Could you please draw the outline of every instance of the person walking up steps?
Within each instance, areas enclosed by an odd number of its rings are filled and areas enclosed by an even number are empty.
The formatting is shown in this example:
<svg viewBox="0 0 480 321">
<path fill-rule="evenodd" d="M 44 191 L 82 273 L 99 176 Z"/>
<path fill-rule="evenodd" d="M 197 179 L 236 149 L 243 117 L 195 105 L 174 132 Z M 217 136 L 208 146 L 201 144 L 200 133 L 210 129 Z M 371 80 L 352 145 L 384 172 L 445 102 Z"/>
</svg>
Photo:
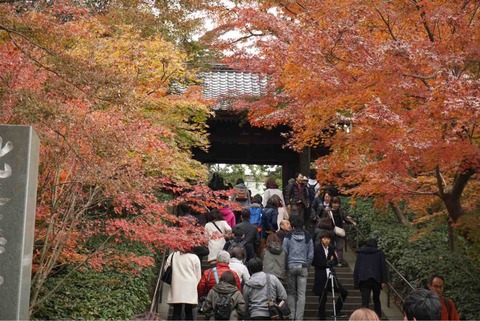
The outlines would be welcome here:
<svg viewBox="0 0 480 321">
<path fill-rule="evenodd" d="M 205 316 L 211 320 L 243 320 L 246 314 L 246 308 L 245 301 L 242 294 L 238 290 L 236 286 L 236 281 L 234 272 L 229 271 L 225 271 L 221 276 L 218 284 L 213 287 L 209 292 L 206 299 Z"/>
<path fill-rule="evenodd" d="M 370 297 L 373 292 L 373 299 L 374 309 L 380 319 L 381 315 L 381 308 L 380 295 L 381 289 L 387 287 L 387 268 L 385 254 L 377 246 L 377 241 L 372 238 L 365 240 L 365 245 L 357 251 L 357 257 L 354 272 L 354 287 L 360 289 L 362 301 L 362 307 L 369 308 Z"/>
<path fill-rule="evenodd" d="M 287 296 L 286 292 L 282 284 L 275 275 L 269 275 L 270 282 L 267 281 L 267 274 L 263 270 L 263 261 L 259 258 L 254 258 L 246 264 L 252 277 L 245 284 L 243 293 L 247 308 L 250 320 L 270 320 L 269 303 L 270 297 L 279 300 L 286 300 Z M 268 286 L 270 283 L 270 289 Z"/>
<path fill-rule="evenodd" d="M 275 275 L 283 282 L 285 281 L 286 261 L 286 253 L 281 244 L 279 238 L 276 234 L 272 234 L 267 237 L 266 247 L 262 254 L 264 268 L 264 272 Z"/>
<path fill-rule="evenodd" d="M 250 278 L 250 273 L 249 273 L 247 268 L 243 262 L 245 257 L 245 250 L 241 247 L 237 246 L 232 249 L 229 252 L 231 256 L 230 260 L 229 267 L 232 271 L 236 272 L 241 281 L 242 287 L 246 281 Z"/>
<path fill-rule="evenodd" d="M 215 264 L 216 262 L 217 255 L 223 248 L 226 242 L 224 238 L 231 234 L 232 230 L 221 214 L 218 209 L 214 209 L 207 214 L 207 218 L 208 222 L 205 226 L 205 230 L 209 238 L 208 245 L 209 254 L 208 255 L 208 262 L 211 264 Z"/>
<path fill-rule="evenodd" d="M 198 297 L 201 298 L 207 295 L 210 290 L 218 283 L 220 278 L 225 271 L 229 271 L 233 272 L 238 290 L 242 292 L 242 287 L 240 279 L 236 272 L 232 271 L 229 266 L 230 258 L 230 254 L 226 251 L 221 250 L 217 256 L 217 262 L 215 266 L 208 269 L 204 271 L 200 280 L 197 286 Z"/>
<path fill-rule="evenodd" d="M 288 303 L 291 313 L 291 320 L 303 320 L 306 298 L 306 289 L 308 273 L 308 268 L 312 263 L 314 255 L 314 250 L 312 238 L 304 229 L 302 217 L 298 215 L 294 215 L 291 220 L 293 230 L 283 240 L 283 247 L 287 256 L 287 264 L 288 274 L 287 278 L 288 286 Z"/>
<path fill-rule="evenodd" d="M 199 297 L 196 290 L 197 284 L 200 280 L 201 276 L 201 262 L 197 255 L 191 253 L 191 250 L 184 252 L 177 251 L 170 254 L 166 261 L 165 268 L 172 266 L 172 279 L 168 294 L 167 303 L 173 306 L 173 320 L 181 320 L 182 310 L 184 310 L 186 319 L 189 320 L 193 320 L 193 308 L 197 305 Z"/>
</svg>

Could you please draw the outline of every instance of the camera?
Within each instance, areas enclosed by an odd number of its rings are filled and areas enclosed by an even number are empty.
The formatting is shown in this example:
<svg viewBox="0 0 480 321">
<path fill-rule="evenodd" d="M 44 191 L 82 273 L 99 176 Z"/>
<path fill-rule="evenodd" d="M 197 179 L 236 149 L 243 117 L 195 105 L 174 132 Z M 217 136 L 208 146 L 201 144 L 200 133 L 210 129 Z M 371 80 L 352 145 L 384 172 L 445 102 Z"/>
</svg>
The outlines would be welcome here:
<svg viewBox="0 0 480 321">
<path fill-rule="evenodd" d="M 335 266 L 336 264 L 337 263 L 333 260 L 328 260 L 327 262 L 327 266 L 330 267 L 330 268 Z"/>
</svg>

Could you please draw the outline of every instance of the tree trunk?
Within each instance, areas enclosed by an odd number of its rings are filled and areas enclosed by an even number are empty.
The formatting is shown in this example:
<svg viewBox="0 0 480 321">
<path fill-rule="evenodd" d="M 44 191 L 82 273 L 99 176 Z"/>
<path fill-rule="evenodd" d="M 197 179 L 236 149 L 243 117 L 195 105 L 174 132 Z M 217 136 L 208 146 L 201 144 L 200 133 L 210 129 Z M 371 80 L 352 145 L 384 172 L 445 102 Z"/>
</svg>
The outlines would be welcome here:
<svg viewBox="0 0 480 321">
<path fill-rule="evenodd" d="M 448 222 L 448 241 L 449 249 L 451 252 L 455 252 L 456 250 L 456 244 L 454 230 L 453 225 L 452 227 L 453 223 L 450 219 Z"/>
<path fill-rule="evenodd" d="M 451 188 L 447 189 L 440 188 L 440 197 L 443 201 L 447 210 L 449 216 L 448 225 L 448 242 L 450 251 L 453 252 L 456 250 L 456 245 L 453 224 L 456 223 L 459 218 L 465 214 L 465 212 L 461 204 L 460 200 L 463 192 L 468 182 L 472 175 L 476 173 L 476 169 L 468 169 L 456 175 L 454 179 L 453 184 Z M 438 176 L 439 170 L 437 166 L 437 178 Z"/>
<path fill-rule="evenodd" d="M 402 211 L 399 207 L 395 202 L 389 202 L 389 204 L 395 214 L 397 218 L 400 223 L 406 226 L 410 226 L 410 224 L 404 215 Z"/>
<path fill-rule="evenodd" d="M 456 223 L 459 218 L 465 214 L 463 207 L 461 205 L 460 200 L 460 196 L 456 196 L 451 193 L 446 193 L 442 199 L 445 205 L 450 219 L 454 222 L 452 223 Z"/>
<path fill-rule="evenodd" d="M 459 218 L 465 214 L 465 213 L 460 201 L 462 194 L 468 182 L 472 175 L 474 175 L 476 171 L 471 169 L 456 175 L 454 179 L 453 184 L 451 188 L 440 193 L 440 197 L 443 201 L 445 205 L 450 218 L 455 224 Z"/>
</svg>

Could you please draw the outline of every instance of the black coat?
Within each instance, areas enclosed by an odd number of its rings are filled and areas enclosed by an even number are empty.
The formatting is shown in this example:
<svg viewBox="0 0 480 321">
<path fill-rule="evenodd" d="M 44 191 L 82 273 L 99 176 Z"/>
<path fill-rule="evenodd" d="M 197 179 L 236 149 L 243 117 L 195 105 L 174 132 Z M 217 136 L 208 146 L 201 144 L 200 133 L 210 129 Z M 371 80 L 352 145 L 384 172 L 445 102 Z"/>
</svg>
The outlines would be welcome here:
<svg viewBox="0 0 480 321">
<path fill-rule="evenodd" d="M 303 205 L 307 209 L 310 205 L 309 195 L 307 187 L 305 184 L 298 185 L 297 183 L 295 183 L 287 185 L 285 196 L 285 200 L 286 206 L 291 205 L 298 205 L 296 206 Z"/>
<path fill-rule="evenodd" d="M 328 280 L 326 270 L 329 267 L 327 263 L 329 261 L 333 261 L 334 265 L 338 262 L 335 252 L 334 248 L 331 244 L 328 248 L 328 253 L 326 257 L 322 243 L 317 243 L 314 248 L 314 258 L 312 264 L 315 269 L 314 283 L 313 287 L 313 291 L 317 296 L 321 296 L 326 284 Z"/>
<path fill-rule="evenodd" d="M 336 209 L 338 210 L 331 210 L 335 221 L 335 226 L 342 228 L 345 222 L 347 216 L 345 212 L 341 209 Z M 320 218 L 326 217 L 331 218 L 330 214 L 328 213 L 330 212 L 325 209 L 322 209 L 321 213 Z"/>
<path fill-rule="evenodd" d="M 357 255 L 356 262 L 354 270 L 354 284 L 355 288 L 358 288 L 359 282 L 367 280 L 371 278 L 375 280 L 379 283 L 387 283 L 387 269 L 385 255 L 381 250 L 376 247 L 372 246 L 364 246 L 357 251 Z"/>
<path fill-rule="evenodd" d="M 258 247 L 260 243 L 260 239 L 257 227 L 252 224 L 247 220 L 242 220 L 240 223 L 236 224 L 236 227 L 241 229 L 243 232 L 245 236 L 244 237 L 244 241 L 251 244 L 256 248 Z"/>
</svg>

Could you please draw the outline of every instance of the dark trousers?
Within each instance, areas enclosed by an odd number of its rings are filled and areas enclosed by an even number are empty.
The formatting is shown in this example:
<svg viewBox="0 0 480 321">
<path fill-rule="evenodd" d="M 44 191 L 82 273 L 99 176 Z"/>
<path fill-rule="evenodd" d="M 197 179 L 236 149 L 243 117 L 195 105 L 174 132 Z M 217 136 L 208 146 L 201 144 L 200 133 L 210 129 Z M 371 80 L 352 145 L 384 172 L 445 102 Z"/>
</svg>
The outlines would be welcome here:
<svg viewBox="0 0 480 321">
<path fill-rule="evenodd" d="M 173 311 L 172 320 L 182 320 L 182 310 L 183 310 L 185 314 L 185 319 L 183 320 L 194 320 L 193 317 L 193 309 L 194 305 L 190 304 L 187 304 L 180 303 L 176 304 L 173 304 Z"/>
<path fill-rule="evenodd" d="M 336 295 L 340 294 L 337 299 L 335 305 L 335 310 L 337 315 L 339 315 L 346 299 L 348 295 L 348 290 L 345 289 L 340 282 L 336 281 L 334 286 L 334 290 Z M 319 300 L 318 315 L 318 320 L 326 320 L 326 314 L 325 309 L 327 300 L 328 292 L 331 292 L 332 288 L 330 278 L 326 281 L 329 282 L 323 290 L 323 294 L 320 294 Z"/>
<path fill-rule="evenodd" d="M 382 284 L 371 278 L 370 279 L 359 282 L 359 287 L 361 294 L 362 303 L 362 307 L 369 308 L 370 298 L 370 294 L 372 293 L 374 308 L 374 310 L 377 314 L 380 319 L 381 315 L 381 306 L 380 297 L 381 289 L 381 285 Z"/>
</svg>

